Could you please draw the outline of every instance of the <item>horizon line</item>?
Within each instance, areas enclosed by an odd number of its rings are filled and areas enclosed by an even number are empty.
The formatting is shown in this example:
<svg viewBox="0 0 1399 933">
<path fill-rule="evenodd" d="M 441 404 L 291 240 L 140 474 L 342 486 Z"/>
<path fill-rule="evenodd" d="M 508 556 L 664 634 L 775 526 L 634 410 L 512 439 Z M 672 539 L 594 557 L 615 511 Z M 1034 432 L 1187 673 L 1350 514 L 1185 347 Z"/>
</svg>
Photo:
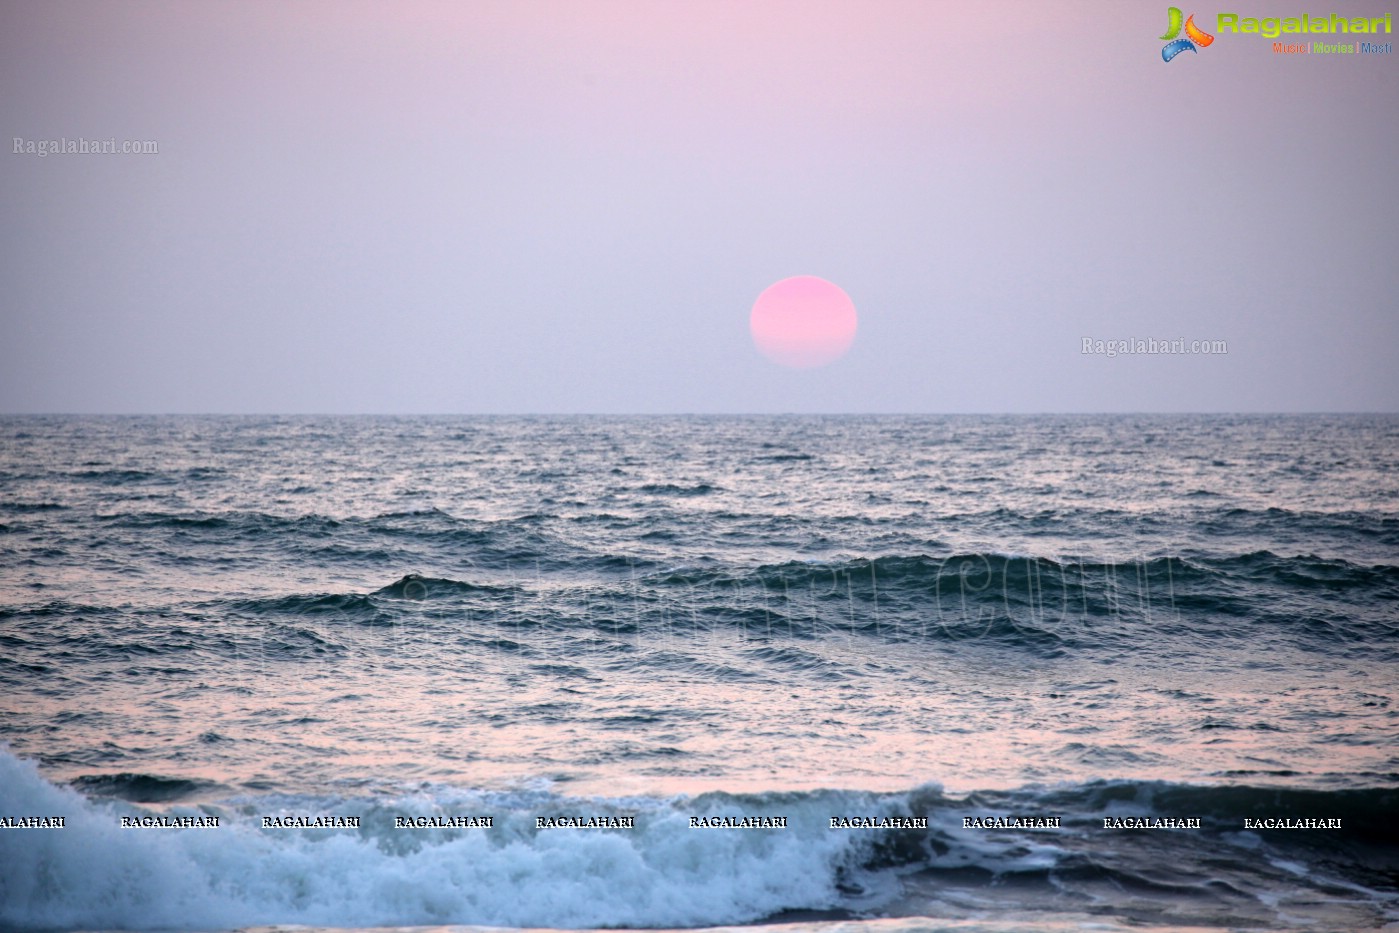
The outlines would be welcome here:
<svg viewBox="0 0 1399 933">
<path fill-rule="evenodd" d="M 587 417 L 657 418 L 670 417 L 842 417 L 1053 417 L 1076 416 L 1303 416 L 1326 415 L 1399 415 L 1399 409 L 1230 410 L 1076 410 L 990 411 L 739 411 L 496 411 L 470 412 L 422 411 L 41 411 L 0 411 L 0 418 L 53 417 L 135 418 L 146 417 L 196 417 L 219 418 L 244 417 L 379 418 L 405 417 L 424 418 L 520 418 Z"/>
</svg>

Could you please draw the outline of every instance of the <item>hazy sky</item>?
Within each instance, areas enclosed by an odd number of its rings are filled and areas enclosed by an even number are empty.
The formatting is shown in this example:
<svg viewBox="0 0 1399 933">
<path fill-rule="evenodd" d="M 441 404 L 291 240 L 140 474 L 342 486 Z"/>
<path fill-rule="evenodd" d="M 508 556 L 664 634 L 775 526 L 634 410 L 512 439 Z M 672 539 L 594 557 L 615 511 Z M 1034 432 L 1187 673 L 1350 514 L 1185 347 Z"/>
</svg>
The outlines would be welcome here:
<svg viewBox="0 0 1399 933">
<path fill-rule="evenodd" d="M 1164 2 L 677 2 L 59 2 L 0 5 L 0 211 L 0 410 L 105 412 L 866 412 L 1399 410 L 1399 55 L 1279 55 L 1266 37 L 1220 34 L 1213 45 L 1163 63 Z M 836 282 L 856 304 L 860 329 L 847 356 L 818 370 L 784 369 L 754 349 L 748 312 L 767 285 L 800 274 Z M 1228 355 L 1084 356 L 1082 337 L 1226 340 Z M 1397 14 L 1399 8 L 1370 0 L 1236 2 L 1228 10 L 1247 16 Z M 15 154 L 15 138 L 155 141 L 158 154 Z M 1209 33 L 1221 9 L 1182 7 Z"/>
</svg>

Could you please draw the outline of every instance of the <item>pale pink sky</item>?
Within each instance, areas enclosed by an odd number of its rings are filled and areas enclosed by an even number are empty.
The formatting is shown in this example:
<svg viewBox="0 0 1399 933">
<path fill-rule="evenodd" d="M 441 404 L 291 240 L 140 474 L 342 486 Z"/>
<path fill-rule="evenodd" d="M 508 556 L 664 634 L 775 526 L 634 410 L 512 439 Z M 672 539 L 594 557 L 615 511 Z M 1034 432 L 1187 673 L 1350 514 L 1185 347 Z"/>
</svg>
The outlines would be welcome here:
<svg viewBox="0 0 1399 933">
<path fill-rule="evenodd" d="M 107 3 L 61 1 L 3 6 L 0 118 L 7 140 L 85 136 L 158 141 L 158 156 L 58 157 L 4 153 L 0 406 L 9 411 L 741 411 L 1396 410 L 1398 188 L 1399 56 L 1275 56 L 1267 39 L 1227 35 L 1166 65 L 1160 58 L 1166 6 L 1114 3 L 793 2 Z M 860 334 L 844 359 L 809 372 L 776 366 L 752 346 L 747 316 L 764 287 L 802 273 L 841 285 L 860 311 Z M 1082 336 L 1228 340 L 1227 356 L 1103 359 L 1079 354 Z M 1265 15 L 1276 5 L 1240 0 L 1238 14 Z M 1373 0 L 1355 0 L 1355 16 L 1390 12 Z M 1186 8 L 1209 31 L 1216 11 Z"/>
</svg>

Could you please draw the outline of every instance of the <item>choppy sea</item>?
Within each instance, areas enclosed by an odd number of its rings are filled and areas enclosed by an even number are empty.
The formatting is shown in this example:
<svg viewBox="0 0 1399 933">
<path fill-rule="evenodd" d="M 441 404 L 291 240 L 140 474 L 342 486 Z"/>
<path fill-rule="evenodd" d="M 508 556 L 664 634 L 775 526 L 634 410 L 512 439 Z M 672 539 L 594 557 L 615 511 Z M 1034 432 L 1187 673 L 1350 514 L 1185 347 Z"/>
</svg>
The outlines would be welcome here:
<svg viewBox="0 0 1399 933">
<path fill-rule="evenodd" d="M 0 928 L 221 930 L 253 926 L 619 928 L 754 926 L 829 933 L 1171 929 L 1377 930 L 1399 919 L 1399 416 L 448 417 L 2 417 L 0 433 L 0 821 L 63 817 L 63 828 L 0 827 Z M 218 817 L 218 827 L 123 827 L 123 819 Z M 359 826 L 276 828 L 264 818 L 357 817 Z M 925 819 L 927 828 L 832 828 L 831 820 Z M 714 817 L 784 819 L 785 827 L 696 827 Z M 557 819 L 628 818 L 628 828 L 539 825 Z M 399 828 L 396 821 L 465 816 L 479 825 Z M 1189 828 L 1109 828 L 1158 820 L 1198 820 Z M 1057 827 L 1005 825 L 1012 818 L 1057 819 Z"/>
</svg>

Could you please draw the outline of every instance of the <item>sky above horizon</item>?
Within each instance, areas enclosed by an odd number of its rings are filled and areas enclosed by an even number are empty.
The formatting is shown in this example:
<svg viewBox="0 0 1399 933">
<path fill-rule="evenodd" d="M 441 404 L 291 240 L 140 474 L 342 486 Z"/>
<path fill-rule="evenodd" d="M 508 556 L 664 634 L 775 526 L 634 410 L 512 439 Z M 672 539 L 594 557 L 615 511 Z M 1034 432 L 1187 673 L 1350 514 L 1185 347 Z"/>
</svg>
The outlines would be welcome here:
<svg viewBox="0 0 1399 933">
<path fill-rule="evenodd" d="M 1399 411 L 1399 55 L 1277 54 L 1266 37 L 1217 32 L 1214 9 L 1182 8 L 1216 41 L 1163 63 L 1167 4 L 1104 2 L 515 2 L 5 2 L 0 7 L 0 111 L 7 150 L 54 138 L 156 142 L 157 154 L 4 154 L 0 179 L 5 247 L 0 257 L 0 412 L 630 413 L 645 412 Z M 798 370 L 772 361 L 749 336 L 749 312 L 764 289 L 790 276 L 820 276 L 853 300 L 860 325 L 848 353 L 828 365 Z M 1083 338 L 1225 341 L 1227 354 L 1084 354 Z M 1229 8 L 1246 17 L 1296 15 L 1298 3 L 1240 1 Z M 1395 12 L 1381 2 L 1339 0 L 1327 9 L 1370 18 Z"/>
</svg>

